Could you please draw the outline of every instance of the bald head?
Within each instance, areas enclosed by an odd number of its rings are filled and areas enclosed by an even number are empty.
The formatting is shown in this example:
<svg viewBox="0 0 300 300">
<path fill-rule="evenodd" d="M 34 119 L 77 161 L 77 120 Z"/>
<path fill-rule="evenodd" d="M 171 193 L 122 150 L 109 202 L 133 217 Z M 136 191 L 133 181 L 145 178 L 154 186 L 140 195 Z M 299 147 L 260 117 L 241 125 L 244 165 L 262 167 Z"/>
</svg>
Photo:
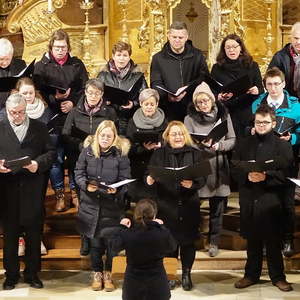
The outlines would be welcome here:
<svg viewBox="0 0 300 300">
<path fill-rule="evenodd" d="M 296 22 L 292 27 L 291 32 L 291 43 L 293 47 L 298 54 L 300 54 L 300 22 Z"/>
</svg>

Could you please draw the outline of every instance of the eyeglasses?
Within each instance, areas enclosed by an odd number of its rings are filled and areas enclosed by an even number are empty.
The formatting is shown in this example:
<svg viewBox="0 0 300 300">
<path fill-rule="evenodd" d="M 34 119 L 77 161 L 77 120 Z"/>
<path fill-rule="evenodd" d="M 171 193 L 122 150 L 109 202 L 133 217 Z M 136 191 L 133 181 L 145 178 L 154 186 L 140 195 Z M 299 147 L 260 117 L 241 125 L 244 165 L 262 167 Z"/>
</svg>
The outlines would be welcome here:
<svg viewBox="0 0 300 300">
<path fill-rule="evenodd" d="M 235 50 L 239 47 L 240 47 L 239 43 L 238 45 L 232 46 L 227 46 L 226 45 L 225 50 L 232 50 L 230 49 Z"/>
<path fill-rule="evenodd" d="M 181 132 L 172 132 L 174 133 L 170 133 L 169 136 L 174 137 L 179 136 L 177 137 L 181 137 L 185 135 Z"/>
<path fill-rule="evenodd" d="M 9 114 L 13 116 L 14 117 L 18 116 L 22 116 L 25 115 L 26 111 L 27 110 L 16 111 L 12 110 L 8 110 Z"/>
<path fill-rule="evenodd" d="M 68 49 L 68 46 L 53 46 L 52 49 L 56 51 L 60 51 L 58 50 L 64 51 Z"/>
<path fill-rule="evenodd" d="M 86 93 L 87 95 L 92 97 L 93 96 L 97 97 L 101 97 L 102 93 L 100 92 L 95 92 L 87 91 L 86 89 Z"/>
<path fill-rule="evenodd" d="M 282 81 L 280 82 L 276 82 L 272 83 L 270 82 L 266 83 L 267 88 L 268 87 L 273 87 L 271 86 L 278 87 L 284 82 Z"/>
<path fill-rule="evenodd" d="M 201 105 L 206 105 L 212 101 L 209 99 L 202 99 L 197 101 L 196 100 L 196 104 L 200 106 Z"/>
<path fill-rule="evenodd" d="M 267 121 L 255 121 L 255 123 L 254 121 L 255 125 L 260 126 L 266 126 L 272 123 L 273 122 Z"/>
</svg>

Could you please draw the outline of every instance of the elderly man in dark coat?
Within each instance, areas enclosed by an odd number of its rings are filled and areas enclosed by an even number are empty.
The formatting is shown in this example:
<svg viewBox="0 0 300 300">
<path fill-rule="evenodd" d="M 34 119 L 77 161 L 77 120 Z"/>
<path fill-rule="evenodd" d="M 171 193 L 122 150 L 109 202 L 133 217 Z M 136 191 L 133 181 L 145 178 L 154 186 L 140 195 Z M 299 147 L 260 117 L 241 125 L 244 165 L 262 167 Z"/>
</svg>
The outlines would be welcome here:
<svg viewBox="0 0 300 300">
<path fill-rule="evenodd" d="M 46 187 L 47 172 L 55 159 L 55 149 L 51 143 L 47 128 L 44 124 L 36 120 L 29 119 L 26 113 L 26 100 L 19 94 L 12 94 L 6 101 L 7 118 L 0 122 L 0 179 L 2 187 L 1 194 L 1 200 L 3 208 L 4 248 L 3 256 L 6 279 L 3 285 L 3 289 L 8 290 L 13 289 L 19 280 L 20 274 L 19 275 L 20 267 L 18 256 L 18 242 L 20 230 L 25 232 L 26 251 L 25 256 L 24 282 L 35 288 L 42 288 L 43 284 L 38 277 L 37 272 L 40 271 L 41 263 L 40 255 L 41 229 L 43 222 L 43 214 L 44 212 L 43 203 Z M 19 159 L 19 165 L 9 165 L 9 161 Z M 27 161 L 22 164 L 22 160 L 25 156 L 29 157 Z"/>
<path fill-rule="evenodd" d="M 273 129 L 276 124 L 274 110 L 267 105 L 263 105 L 257 109 L 255 116 L 255 134 L 248 137 L 238 143 L 235 150 L 233 163 L 237 166 L 232 170 L 236 173 L 235 176 L 239 182 L 241 235 L 247 239 L 247 260 L 244 277 L 235 283 L 235 288 L 245 288 L 258 282 L 262 271 L 263 253 L 264 245 L 266 249 L 266 256 L 271 283 L 283 291 L 292 291 L 292 286 L 286 280 L 281 250 L 283 210 L 282 207 L 289 189 L 286 177 L 290 175 L 293 164 L 293 155 L 291 145 L 274 134 Z M 275 163 L 272 168 L 258 169 L 247 169 L 241 166 L 241 162 L 253 161 L 260 162 L 271 162 L 273 159 Z"/>
</svg>

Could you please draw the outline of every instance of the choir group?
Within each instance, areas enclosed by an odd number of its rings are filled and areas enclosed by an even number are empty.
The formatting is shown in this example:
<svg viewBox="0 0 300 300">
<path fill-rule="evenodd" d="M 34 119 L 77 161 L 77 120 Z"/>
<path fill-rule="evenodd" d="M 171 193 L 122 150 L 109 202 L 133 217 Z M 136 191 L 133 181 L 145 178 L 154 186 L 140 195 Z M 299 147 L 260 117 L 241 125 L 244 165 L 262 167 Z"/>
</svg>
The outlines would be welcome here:
<svg viewBox="0 0 300 300">
<path fill-rule="evenodd" d="M 2 286 L 6 290 L 14 289 L 20 278 L 20 265 L 18 256 L 19 236 L 25 243 L 23 280 L 34 288 L 42 288 L 43 284 L 37 275 L 41 268 L 41 244 L 44 216 L 44 200 L 49 179 L 55 194 L 57 212 L 65 211 L 72 205 L 78 209 L 77 222 L 82 241 L 81 254 L 90 256 L 93 273 L 91 289 L 110 291 L 115 289 L 111 276 L 112 260 L 121 250 L 126 249 L 127 265 L 123 287 L 123 299 L 169 299 L 178 281 L 168 280 L 163 265 L 163 257 L 180 257 L 182 268 L 182 288 L 187 291 L 192 289 L 191 271 L 196 255 L 195 241 L 199 238 L 200 203 L 203 198 L 209 200 L 209 244 L 208 253 L 212 258 L 218 254 L 224 211 L 232 188 L 238 186 L 240 210 L 240 233 L 247 241 L 247 260 L 244 277 L 235 283 L 235 288 L 245 288 L 259 282 L 264 254 L 267 261 L 270 279 L 275 286 L 284 292 L 292 290 L 291 284 L 286 281 L 282 253 L 289 257 L 294 253 L 293 241 L 295 214 L 294 204 L 295 186 L 287 179 L 298 175 L 298 148 L 300 138 L 300 21 L 294 24 L 291 31 L 291 41 L 273 57 L 266 73 L 262 78 L 258 65 L 247 50 L 242 39 L 237 34 L 230 34 L 223 39 L 215 63 L 209 73 L 204 54 L 191 43 L 185 23 L 176 21 L 170 25 L 167 44 L 152 57 L 150 69 L 150 89 L 140 67 L 131 59 L 132 49 L 130 44 L 120 41 L 113 46 L 111 58 L 95 78 L 90 79 L 82 61 L 71 54 L 69 35 L 60 29 L 53 33 L 47 50 L 40 60 L 26 68 L 25 61 L 13 57 L 14 50 L 10 40 L 0 38 L 0 153 L 1 216 L 4 234 L 3 262 L 6 278 Z M 67 168 L 73 203 L 66 202 L 64 174 Z M 135 207 L 134 213 L 130 214 L 130 207 Z"/>
</svg>

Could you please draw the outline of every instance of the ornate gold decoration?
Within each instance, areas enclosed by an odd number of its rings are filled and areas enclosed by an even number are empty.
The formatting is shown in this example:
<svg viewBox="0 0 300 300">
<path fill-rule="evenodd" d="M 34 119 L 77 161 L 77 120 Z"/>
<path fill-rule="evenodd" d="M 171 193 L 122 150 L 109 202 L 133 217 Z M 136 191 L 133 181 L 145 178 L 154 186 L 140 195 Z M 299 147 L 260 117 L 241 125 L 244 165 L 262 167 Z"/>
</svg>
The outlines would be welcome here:
<svg viewBox="0 0 300 300">
<path fill-rule="evenodd" d="M 190 4 L 190 8 L 188 12 L 187 12 L 185 16 L 186 16 L 191 23 L 195 20 L 194 19 L 198 17 L 198 13 L 195 11 L 194 4 L 192 1 Z"/>
<path fill-rule="evenodd" d="M 265 5 L 264 1 L 260 0 L 250 0 L 252 1 L 247 0 L 243 0 L 242 3 L 242 8 L 241 13 L 242 11 L 242 17 L 243 21 L 251 21 L 262 22 L 266 22 L 266 12 Z"/>
<path fill-rule="evenodd" d="M 146 6 L 144 11 L 143 14 L 143 24 L 140 26 L 137 38 L 139 47 L 142 48 L 146 48 L 144 47 L 149 46 L 150 32 L 149 22 L 150 22 L 149 6 Z"/>
<path fill-rule="evenodd" d="M 94 2 L 90 1 L 86 0 L 88 1 L 82 1 L 80 4 L 80 8 L 83 10 L 85 10 L 85 26 L 83 40 L 82 40 L 84 56 L 83 54 L 83 61 L 89 73 L 91 70 L 91 60 L 92 62 L 90 51 L 90 46 L 92 43 L 91 38 L 90 40 L 89 17 L 89 10 L 93 8 L 94 4 Z"/>
<path fill-rule="evenodd" d="M 5 25 L 5 20 L 7 16 L 14 7 L 18 4 L 18 0 L 0 0 L 0 28 L 3 28 Z"/>
<path fill-rule="evenodd" d="M 264 38 L 264 39 L 266 46 L 267 51 L 265 57 L 263 57 L 264 64 L 261 68 L 262 73 L 265 73 L 270 62 L 273 56 L 272 45 L 274 38 L 272 34 L 272 12 L 271 7 L 273 3 L 273 0 L 264 0 L 265 5 L 266 3 L 267 9 L 267 18 L 266 35 Z"/>
<path fill-rule="evenodd" d="M 127 10 L 128 0 L 118 0 L 118 4 L 121 6 L 122 14 L 122 18 L 121 22 L 122 26 L 122 34 L 120 39 L 123 41 L 128 43 L 129 41 L 128 29 L 127 24 Z"/>
</svg>

